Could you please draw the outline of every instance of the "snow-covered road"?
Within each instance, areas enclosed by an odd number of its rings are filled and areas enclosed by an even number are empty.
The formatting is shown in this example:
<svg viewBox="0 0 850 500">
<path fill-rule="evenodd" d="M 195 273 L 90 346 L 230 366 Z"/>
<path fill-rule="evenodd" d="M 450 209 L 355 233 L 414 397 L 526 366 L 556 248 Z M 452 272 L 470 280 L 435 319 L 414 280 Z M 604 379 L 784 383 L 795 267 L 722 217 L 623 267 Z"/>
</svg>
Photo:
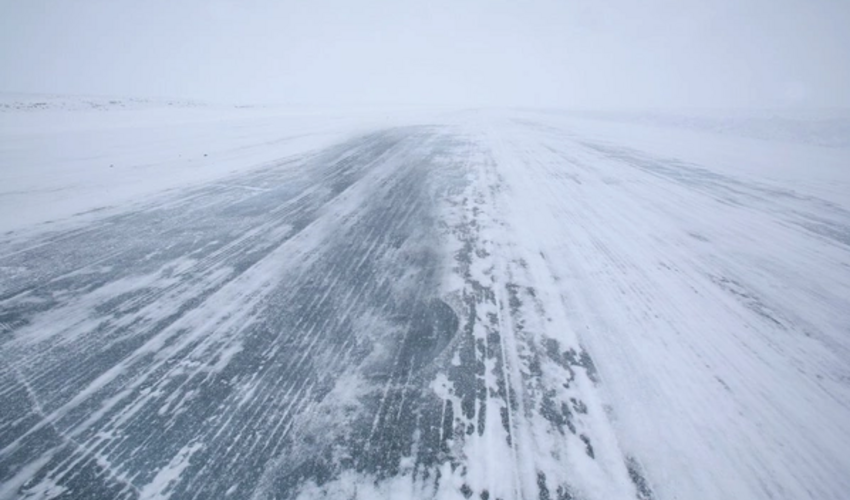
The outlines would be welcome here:
<svg viewBox="0 0 850 500">
<path fill-rule="evenodd" d="M 544 114 L 469 112 L 450 116 L 438 124 L 387 128 L 192 187 L 185 187 L 75 224 L 58 222 L 52 230 L 8 232 L 0 243 L 0 498 L 379 498 L 582 499 L 847 498 L 850 487 L 850 179 L 845 146 L 729 139 L 703 132 L 650 129 L 619 135 L 627 125 Z M 785 150 L 772 169 L 764 152 Z"/>
</svg>

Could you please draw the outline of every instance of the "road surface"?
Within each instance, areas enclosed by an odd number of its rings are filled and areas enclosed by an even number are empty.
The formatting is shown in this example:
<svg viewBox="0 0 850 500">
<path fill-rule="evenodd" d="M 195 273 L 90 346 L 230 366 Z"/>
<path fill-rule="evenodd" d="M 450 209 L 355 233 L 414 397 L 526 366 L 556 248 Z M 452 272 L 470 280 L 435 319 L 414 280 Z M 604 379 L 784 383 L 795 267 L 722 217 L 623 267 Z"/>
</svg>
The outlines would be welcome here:
<svg viewBox="0 0 850 500">
<path fill-rule="evenodd" d="M 0 247 L 0 498 L 470 498 L 483 499 L 840 498 L 850 490 L 850 206 L 779 181 L 768 181 L 599 139 L 540 119 L 484 115 L 460 122 L 381 129 L 313 153 L 290 157 L 223 180 L 176 191 L 81 224 L 35 233 L 7 233 Z"/>
</svg>

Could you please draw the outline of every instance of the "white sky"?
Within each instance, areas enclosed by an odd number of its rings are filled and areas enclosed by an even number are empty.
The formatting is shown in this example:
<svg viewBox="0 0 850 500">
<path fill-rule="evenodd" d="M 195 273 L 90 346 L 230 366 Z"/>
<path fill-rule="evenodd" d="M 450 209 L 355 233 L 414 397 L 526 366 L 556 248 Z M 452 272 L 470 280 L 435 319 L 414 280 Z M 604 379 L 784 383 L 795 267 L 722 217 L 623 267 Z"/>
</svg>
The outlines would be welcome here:
<svg viewBox="0 0 850 500">
<path fill-rule="evenodd" d="M 419 104 L 432 105 L 520 105 L 595 108 L 630 107 L 713 107 L 850 106 L 850 0 L 541 0 L 537 1 L 467 0 L 392 1 L 386 0 L 209 0 L 0 0 L 0 91 L 182 97 L 231 102 L 274 102 L 313 105 Z"/>
</svg>

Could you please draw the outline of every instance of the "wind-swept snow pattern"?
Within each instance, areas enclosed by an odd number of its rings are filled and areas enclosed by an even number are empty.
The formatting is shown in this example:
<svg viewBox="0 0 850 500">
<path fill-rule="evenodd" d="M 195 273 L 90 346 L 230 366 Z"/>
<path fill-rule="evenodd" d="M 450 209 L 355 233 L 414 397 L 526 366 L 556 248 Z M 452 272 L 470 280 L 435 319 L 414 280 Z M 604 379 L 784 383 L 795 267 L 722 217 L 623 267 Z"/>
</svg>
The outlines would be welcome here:
<svg viewBox="0 0 850 500">
<path fill-rule="evenodd" d="M 211 183 L 176 190 L 121 211 L 47 231 L 6 233 L 0 254 L 0 499 L 433 498 L 515 499 L 842 498 L 850 488 L 850 201 L 838 194 L 847 173 L 796 185 L 786 177 L 758 176 L 660 151 L 656 144 L 604 140 L 594 124 L 557 115 L 464 113 L 433 124 L 379 129 L 311 153 L 288 157 Z M 806 144 L 812 154 L 847 159 L 846 150 Z"/>
</svg>

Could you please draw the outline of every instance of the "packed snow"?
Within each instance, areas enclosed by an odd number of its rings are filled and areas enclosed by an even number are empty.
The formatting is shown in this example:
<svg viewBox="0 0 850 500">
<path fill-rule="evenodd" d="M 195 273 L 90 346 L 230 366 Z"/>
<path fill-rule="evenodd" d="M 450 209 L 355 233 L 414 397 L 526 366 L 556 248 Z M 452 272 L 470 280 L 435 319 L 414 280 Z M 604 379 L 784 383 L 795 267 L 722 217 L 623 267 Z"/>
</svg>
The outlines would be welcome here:
<svg viewBox="0 0 850 500">
<path fill-rule="evenodd" d="M 0 498 L 199 498 L 764 499 L 845 499 L 850 489 L 850 122 L 844 115 L 600 113 L 521 109 L 456 111 L 412 110 L 310 112 L 274 107 L 239 107 L 180 101 L 8 94 L 0 99 L 0 488 Z"/>
</svg>

